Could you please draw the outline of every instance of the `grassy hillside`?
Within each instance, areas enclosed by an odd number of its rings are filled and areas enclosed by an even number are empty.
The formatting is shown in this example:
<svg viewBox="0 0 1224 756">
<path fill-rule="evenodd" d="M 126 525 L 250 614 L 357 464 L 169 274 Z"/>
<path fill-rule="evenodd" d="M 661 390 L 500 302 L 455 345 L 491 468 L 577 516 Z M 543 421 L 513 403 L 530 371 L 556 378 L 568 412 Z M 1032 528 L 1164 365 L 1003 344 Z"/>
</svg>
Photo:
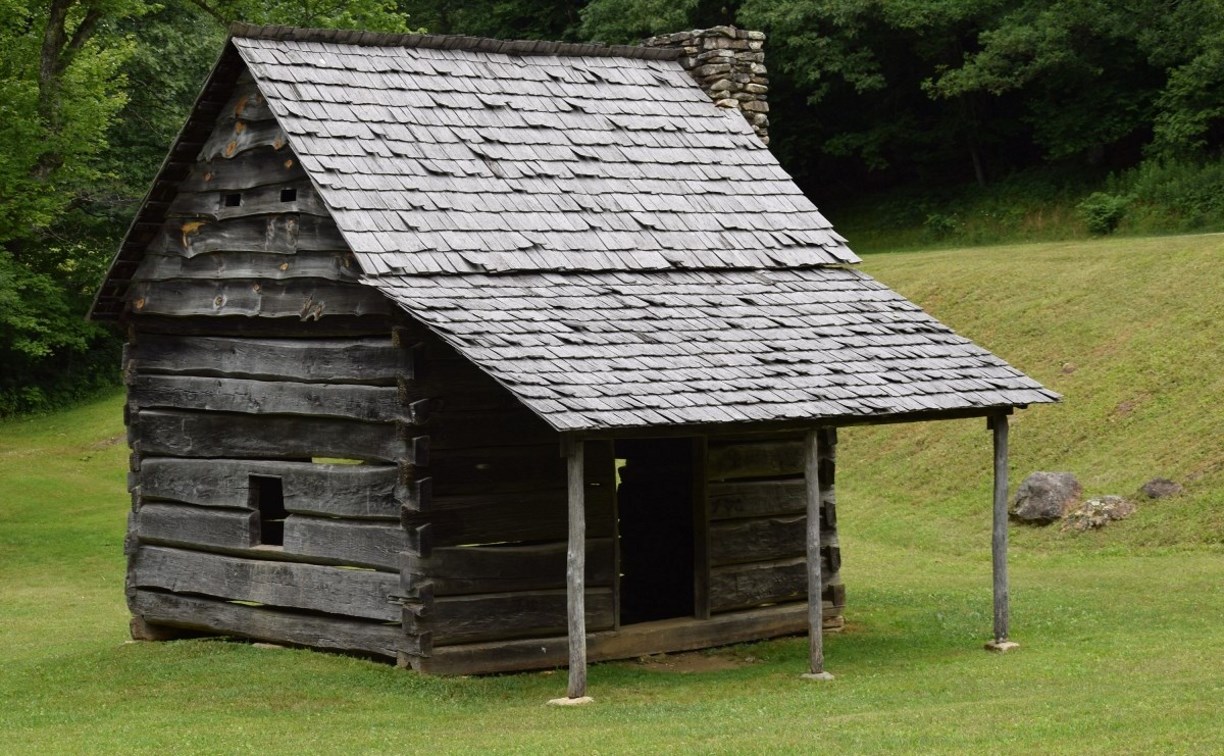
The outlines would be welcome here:
<svg viewBox="0 0 1224 756">
<path fill-rule="evenodd" d="M 1019 412 L 1013 427 L 1012 484 L 1035 469 L 1072 470 L 1090 493 L 1126 493 L 1157 474 L 1184 482 L 1185 496 L 1143 506 L 1132 519 L 1089 535 L 1012 528 L 1013 631 L 1023 648 L 1002 658 L 979 650 L 990 633 L 989 438 L 982 420 L 843 430 L 840 441 L 839 499 L 849 628 L 826 642 L 832 684 L 803 683 L 806 639 L 795 638 L 696 655 L 696 662 L 598 664 L 591 670 L 592 708 L 560 711 L 541 705 L 564 690 L 563 673 L 446 680 L 425 679 L 378 664 L 335 655 L 207 641 L 128 645 L 122 593 L 126 454 L 118 395 L 65 413 L 0 424 L 0 752 L 514 752 L 803 752 L 826 747 L 845 752 L 1216 753 L 1224 751 L 1218 704 L 1224 697 L 1224 513 L 1224 354 L 1223 237 L 1186 237 L 964 250 L 871 257 L 864 266 L 953 326 L 1067 396 L 1065 404 Z"/>
<path fill-rule="evenodd" d="M 996 247 L 867 257 L 864 268 L 966 335 L 1065 396 L 1063 404 L 1020 410 L 1012 422 L 1012 486 L 1033 470 L 1066 470 L 1078 474 L 1087 495 L 1130 494 L 1151 477 L 1169 477 L 1186 485 L 1185 496 L 1148 505 L 1133 519 L 1116 525 L 1096 540 L 1112 546 L 1169 546 L 1224 543 L 1224 259 L 1224 234 Z M 873 536 L 906 543 L 915 527 L 929 529 L 933 538 L 951 517 L 986 540 L 989 524 L 979 516 L 989 499 L 990 441 L 982 420 L 847 430 L 842 434 L 842 498 L 850 509 L 858 502 L 903 498 L 909 509 L 875 521 Z M 1017 545 L 1049 547 L 1094 536 L 1021 532 Z"/>
</svg>

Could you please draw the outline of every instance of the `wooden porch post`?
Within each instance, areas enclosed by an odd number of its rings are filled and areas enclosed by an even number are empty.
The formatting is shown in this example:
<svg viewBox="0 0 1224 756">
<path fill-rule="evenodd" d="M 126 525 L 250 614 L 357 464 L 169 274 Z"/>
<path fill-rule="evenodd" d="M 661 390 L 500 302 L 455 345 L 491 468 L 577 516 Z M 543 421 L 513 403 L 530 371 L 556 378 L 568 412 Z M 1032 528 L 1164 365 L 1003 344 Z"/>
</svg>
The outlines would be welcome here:
<svg viewBox="0 0 1224 756">
<path fill-rule="evenodd" d="M 1007 496 L 1008 492 L 1008 418 L 1006 414 L 998 414 L 989 419 L 988 426 L 993 432 L 994 470 L 992 547 L 993 577 L 993 612 L 994 640 L 986 645 L 987 650 L 1002 652 L 1017 648 L 1019 644 L 1009 641 L 1009 592 L 1007 564 L 1008 526 Z"/>
<path fill-rule="evenodd" d="M 585 575 L 585 557 L 584 444 L 581 439 L 567 438 L 564 442 L 564 452 L 567 459 L 568 483 L 567 609 L 568 619 L 568 646 L 569 656 L 567 697 L 548 701 L 554 705 L 570 705 L 590 703 L 593 699 L 586 696 L 587 668 L 584 579 Z"/>
<path fill-rule="evenodd" d="M 824 670 L 823 631 L 822 565 L 821 556 L 821 506 L 819 476 L 819 430 L 811 429 L 806 434 L 805 449 L 806 525 L 806 542 L 808 581 L 809 671 L 802 676 L 806 679 L 830 680 L 834 677 Z"/>
</svg>

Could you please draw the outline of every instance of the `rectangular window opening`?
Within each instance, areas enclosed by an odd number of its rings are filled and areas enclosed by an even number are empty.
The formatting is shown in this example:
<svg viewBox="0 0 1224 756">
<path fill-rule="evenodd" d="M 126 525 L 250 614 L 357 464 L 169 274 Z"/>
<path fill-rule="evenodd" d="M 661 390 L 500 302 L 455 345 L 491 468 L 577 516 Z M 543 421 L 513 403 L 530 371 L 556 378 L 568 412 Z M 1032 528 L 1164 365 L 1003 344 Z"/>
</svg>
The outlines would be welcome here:
<svg viewBox="0 0 1224 756">
<path fill-rule="evenodd" d="M 288 514 L 284 505 L 283 483 L 281 477 L 250 475 L 250 504 L 259 514 L 259 543 L 263 545 L 284 546 L 284 524 Z"/>
<path fill-rule="evenodd" d="M 223 201 L 224 207 L 237 207 L 241 205 L 241 193 L 229 193 L 224 195 Z"/>
<path fill-rule="evenodd" d="M 297 190 L 294 188 L 286 188 L 281 190 L 280 195 L 280 202 L 292 202 L 297 200 Z"/>
</svg>

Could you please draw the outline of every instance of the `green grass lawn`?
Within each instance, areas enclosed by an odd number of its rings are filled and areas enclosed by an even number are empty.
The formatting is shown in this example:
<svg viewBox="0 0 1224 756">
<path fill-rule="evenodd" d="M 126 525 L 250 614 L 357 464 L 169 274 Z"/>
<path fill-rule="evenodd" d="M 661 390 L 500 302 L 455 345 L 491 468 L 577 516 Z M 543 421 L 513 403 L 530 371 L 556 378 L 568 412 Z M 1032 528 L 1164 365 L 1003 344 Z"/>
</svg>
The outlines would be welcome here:
<svg viewBox="0 0 1224 756">
<path fill-rule="evenodd" d="M 265 649 L 213 640 L 128 644 L 122 593 L 126 451 L 118 395 L 56 415 L 0 424 L 0 752 L 414 752 L 426 750 L 524 752 L 807 752 L 1220 753 L 1224 751 L 1224 344 L 1224 237 L 1201 236 L 1003 247 L 870 257 L 864 268 L 1067 397 L 1066 404 L 1020 412 L 1013 426 L 1012 485 L 1033 469 L 1074 470 L 1090 494 L 1127 493 L 1157 474 L 1185 483 L 1183 497 L 1142 505 L 1135 517 L 1094 534 L 1012 528 L 1013 634 L 1023 648 L 1001 657 L 980 650 L 990 631 L 990 444 L 982 420 L 843 430 L 840 435 L 839 519 L 849 606 L 847 631 L 826 640 L 831 683 L 802 682 L 807 640 L 795 638 L 710 652 L 708 671 L 679 671 L 668 664 L 614 663 L 591 667 L 592 707 L 560 710 L 543 704 L 564 692 L 564 672 L 433 680 L 372 662 L 310 651 Z"/>
</svg>

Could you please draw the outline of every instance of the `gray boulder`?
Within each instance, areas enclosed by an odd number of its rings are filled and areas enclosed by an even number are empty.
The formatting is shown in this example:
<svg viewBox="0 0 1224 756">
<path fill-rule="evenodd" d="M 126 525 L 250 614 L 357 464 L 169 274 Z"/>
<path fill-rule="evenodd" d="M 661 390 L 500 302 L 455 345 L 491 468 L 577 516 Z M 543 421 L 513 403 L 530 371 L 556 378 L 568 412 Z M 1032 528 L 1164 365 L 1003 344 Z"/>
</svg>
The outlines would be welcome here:
<svg viewBox="0 0 1224 756">
<path fill-rule="evenodd" d="M 1012 517 L 1022 522 L 1034 524 L 1048 524 L 1059 519 L 1073 506 L 1078 502 L 1083 488 L 1073 473 L 1065 472 L 1033 472 L 1021 483 L 1016 492 L 1010 512 Z"/>
<path fill-rule="evenodd" d="M 1061 529 L 1082 531 L 1101 528 L 1113 521 L 1127 518 L 1136 511 L 1136 503 L 1118 495 L 1107 495 L 1090 499 L 1066 513 Z"/>
<path fill-rule="evenodd" d="M 1155 478 L 1142 485 L 1139 491 L 1146 497 L 1152 499 L 1159 499 L 1177 495 L 1183 492 L 1183 487 L 1179 484 L 1171 480 L 1164 478 Z"/>
</svg>

